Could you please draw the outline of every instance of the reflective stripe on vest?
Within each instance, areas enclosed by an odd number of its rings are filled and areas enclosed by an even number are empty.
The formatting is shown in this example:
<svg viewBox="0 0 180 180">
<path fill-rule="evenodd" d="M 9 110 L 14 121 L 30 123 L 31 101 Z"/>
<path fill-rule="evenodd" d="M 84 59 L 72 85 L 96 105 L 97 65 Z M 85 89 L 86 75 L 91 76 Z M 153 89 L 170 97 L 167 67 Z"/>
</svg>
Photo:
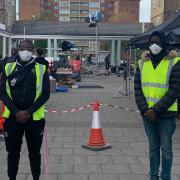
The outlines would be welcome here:
<svg viewBox="0 0 180 180">
<path fill-rule="evenodd" d="M 141 84 L 144 96 L 145 96 L 147 103 L 149 108 L 154 106 L 165 94 L 168 91 L 169 87 L 169 80 L 172 68 L 180 59 L 179 57 L 176 57 L 176 58 L 168 60 L 169 59 L 165 59 L 161 61 L 155 69 L 154 68 L 152 63 L 151 60 L 144 60 L 146 61 L 140 60 L 139 62 L 139 66 L 141 77 Z M 177 111 L 177 101 L 175 101 L 173 105 L 169 107 L 168 111 Z"/>
<path fill-rule="evenodd" d="M 42 92 L 42 88 L 43 78 L 46 67 L 45 65 L 37 64 L 35 65 L 36 71 L 36 95 L 35 100 L 37 100 L 41 94 Z M 45 117 L 45 107 L 44 105 L 40 107 L 37 111 L 33 113 L 33 120 L 39 120 Z"/>
<path fill-rule="evenodd" d="M 6 75 L 10 75 L 14 69 L 16 65 L 16 63 L 8 63 L 7 65 L 6 63 L 5 70 L 6 76 L 9 77 Z M 3 117 L 8 118 L 10 114 L 10 113 L 9 109 L 5 106 L 5 110 L 2 115 Z M 9 85 L 8 80 L 6 82 L 6 91 L 9 97 L 12 99 Z"/>
<path fill-rule="evenodd" d="M 35 66 L 36 78 L 36 95 L 35 100 L 41 95 L 42 91 L 42 86 L 43 76 L 46 68 L 45 66 L 40 64 L 36 64 Z M 45 114 L 45 110 L 44 105 L 43 106 L 39 108 L 36 112 L 33 113 L 33 120 L 35 120 L 36 121 L 41 119 L 44 118 Z M 9 63 L 7 64 L 6 64 L 5 68 L 5 72 L 7 77 L 11 74 L 14 69 L 16 65 L 16 63 Z M 9 85 L 8 80 L 6 82 L 6 89 L 8 96 L 12 99 Z M 10 112 L 8 108 L 6 107 L 5 106 L 5 110 L 3 114 L 3 117 L 8 118 L 10 114 Z"/>
</svg>

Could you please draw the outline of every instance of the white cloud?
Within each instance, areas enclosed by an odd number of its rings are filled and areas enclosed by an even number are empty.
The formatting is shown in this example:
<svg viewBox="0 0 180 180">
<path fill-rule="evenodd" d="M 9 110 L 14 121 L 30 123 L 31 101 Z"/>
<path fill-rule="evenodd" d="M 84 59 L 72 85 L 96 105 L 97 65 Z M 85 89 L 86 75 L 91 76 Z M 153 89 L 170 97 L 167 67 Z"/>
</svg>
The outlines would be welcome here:
<svg viewBox="0 0 180 180">
<path fill-rule="evenodd" d="M 140 22 L 150 22 L 151 7 L 151 0 L 141 0 L 140 3 Z"/>
</svg>

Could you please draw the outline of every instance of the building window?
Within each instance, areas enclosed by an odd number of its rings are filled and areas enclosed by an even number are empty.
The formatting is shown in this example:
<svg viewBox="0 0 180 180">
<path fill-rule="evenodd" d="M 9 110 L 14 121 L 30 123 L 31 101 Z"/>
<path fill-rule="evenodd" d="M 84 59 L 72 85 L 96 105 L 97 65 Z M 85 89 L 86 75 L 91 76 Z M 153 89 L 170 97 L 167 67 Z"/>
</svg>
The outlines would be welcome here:
<svg viewBox="0 0 180 180">
<path fill-rule="evenodd" d="M 54 6 L 54 9 L 57 10 L 58 8 L 58 6 Z"/>
<path fill-rule="evenodd" d="M 111 15 L 112 15 L 112 11 L 108 11 L 108 14 Z"/>
<path fill-rule="evenodd" d="M 54 2 L 59 2 L 59 0 L 54 0 Z"/>
<path fill-rule="evenodd" d="M 108 7 L 112 7 L 112 4 L 108 4 Z"/>
<path fill-rule="evenodd" d="M 95 44 L 97 42 L 93 41 L 88 41 L 92 44 Z"/>
<path fill-rule="evenodd" d="M 100 7 L 100 3 L 98 2 L 90 2 L 89 5 L 91 7 Z"/>
<path fill-rule="evenodd" d="M 80 13 L 83 14 L 88 14 L 90 12 L 87 10 L 80 10 Z"/>
<path fill-rule="evenodd" d="M 73 14 L 79 14 L 79 10 L 71 10 L 70 13 Z"/>
<path fill-rule="evenodd" d="M 55 17 L 58 17 L 58 14 L 54 14 Z"/>
<path fill-rule="evenodd" d="M 161 0 L 157 0 L 158 4 L 158 6 L 159 8 L 161 4 Z"/>
<path fill-rule="evenodd" d="M 60 12 L 59 10 L 60 14 L 70 14 L 70 11 L 68 10 L 60 10 Z"/>
<path fill-rule="evenodd" d="M 103 7 L 101 7 L 101 11 L 104 11 L 105 8 Z"/>
<path fill-rule="evenodd" d="M 89 11 L 89 14 L 92 15 L 94 14 L 95 15 L 97 11 L 94 10 L 92 11 L 93 10 Z"/>
<path fill-rule="evenodd" d="M 50 14 L 51 12 L 51 10 L 47 10 L 47 13 Z"/>
<path fill-rule="evenodd" d="M 89 6 L 89 3 L 87 2 L 80 2 L 80 5 L 83 6 Z"/>
<path fill-rule="evenodd" d="M 75 22 L 79 21 L 79 18 L 77 17 L 72 17 L 71 16 L 70 21 L 77 21 Z"/>
<path fill-rule="evenodd" d="M 48 6 L 51 6 L 51 2 L 48 2 Z"/>
<path fill-rule="evenodd" d="M 63 1 L 59 3 L 59 6 L 65 7 L 69 6 L 69 2 L 65 2 L 65 0 L 63 3 Z"/>
<path fill-rule="evenodd" d="M 85 18 L 84 17 L 82 18 L 81 16 L 80 21 L 81 22 L 85 22 Z"/>
<path fill-rule="evenodd" d="M 77 6 L 75 7 L 79 6 L 79 2 L 70 2 L 70 6 Z"/>
<path fill-rule="evenodd" d="M 91 45 L 90 49 L 91 51 L 96 50 L 96 47 L 92 47 Z"/>
<path fill-rule="evenodd" d="M 61 21 L 65 21 L 63 22 L 67 21 L 66 22 L 70 21 L 70 18 L 68 17 L 59 17 L 60 22 Z"/>
</svg>

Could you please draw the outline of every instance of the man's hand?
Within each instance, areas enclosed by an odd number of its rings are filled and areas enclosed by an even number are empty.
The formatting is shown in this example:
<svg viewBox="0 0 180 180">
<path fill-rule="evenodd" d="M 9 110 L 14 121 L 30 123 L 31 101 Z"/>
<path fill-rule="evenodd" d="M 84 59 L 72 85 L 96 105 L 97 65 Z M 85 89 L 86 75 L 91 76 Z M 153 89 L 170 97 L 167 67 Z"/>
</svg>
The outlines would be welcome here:
<svg viewBox="0 0 180 180">
<path fill-rule="evenodd" d="M 144 115 L 148 120 L 149 118 L 149 121 L 153 122 L 157 122 L 158 120 L 157 115 L 156 117 L 156 112 L 152 109 L 147 109 L 149 110 L 145 111 Z"/>
<path fill-rule="evenodd" d="M 25 123 L 30 117 L 30 113 L 29 115 L 28 111 L 18 111 L 16 114 L 16 118 L 17 122 L 21 123 Z"/>
</svg>

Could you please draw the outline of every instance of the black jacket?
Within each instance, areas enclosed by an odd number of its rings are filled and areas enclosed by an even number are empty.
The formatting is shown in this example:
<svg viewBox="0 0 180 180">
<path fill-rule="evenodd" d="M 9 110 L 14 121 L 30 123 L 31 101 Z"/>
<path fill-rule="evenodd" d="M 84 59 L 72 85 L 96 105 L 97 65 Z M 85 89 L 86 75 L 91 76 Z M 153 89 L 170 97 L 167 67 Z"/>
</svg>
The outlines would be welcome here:
<svg viewBox="0 0 180 180">
<path fill-rule="evenodd" d="M 169 81 L 169 89 L 159 102 L 158 102 L 152 107 L 155 112 L 157 113 L 157 117 L 167 117 L 167 118 L 171 117 L 175 117 L 177 113 L 172 111 L 167 111 L 167 110 L 175 101 L 178 97 L 180 90 L 180 62 L 177 62 L 175 66 L 172 69 Z M 142 115 L 144 114 L 144 113 L 148 108 L 148 106 L 145 98 L 142 91 L 141 83 L 140 72 L 139 68 L 138 67 L 135 76 L 134 82 L 135 98 L 137 105 Z M 153 65 L 155 68 L 156 64 L 153 64 Z M 151 62 L 153 63 L 153 61 Z"/>
<path fill-rule="evenodd" d="M 16 62 L 16 66 L 12 73 L 8 76 L 8 80 L 10 83 L 12 79 L 15 78 L 17 79 L 16 83 L 11 86 L 11 82 L 10 84 L 10 88 L 12 99 L 12 101 L 8 95 L 7 96 L 6 87 L 6 83 L 7 77 L 3 71 L 2 82 L 2 88 L 1 86 L 2 92 L 2 99 L 5 104 L 8 108 L 13 116 L 20 110 L 27 110 L 29 113 L 31 115 L 43 105 L 49 99 L 50 93 L 50 88 L 49 75 L 46 69 L 44 76 L 43 77 L 43 81 L 42 92 L 39 98 L 35 101 L 36 91 L 36 83 L 35 64 L 36 62 L 32 58 L 31 62 L 26 65 L 22 65 L 19 59 Z"/>
<path fill-rule="evenodd" d="M 40 57 L 36 57 L 35 60 L 36 62 L 41 64 L 45 65 L 48 70 L 49 64 L 49 62 L 42 56 L 38 56 Z"/>
</svg>

